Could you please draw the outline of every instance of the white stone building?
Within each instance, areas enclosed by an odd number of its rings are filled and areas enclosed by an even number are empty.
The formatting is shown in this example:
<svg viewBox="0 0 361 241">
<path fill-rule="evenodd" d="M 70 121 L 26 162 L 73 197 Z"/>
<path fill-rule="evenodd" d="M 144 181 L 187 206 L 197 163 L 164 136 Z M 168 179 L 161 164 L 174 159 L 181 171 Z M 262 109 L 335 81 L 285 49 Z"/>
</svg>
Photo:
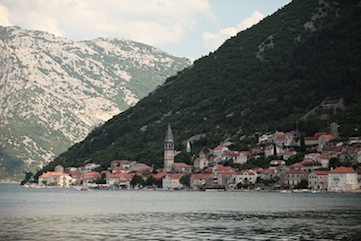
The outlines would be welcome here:
<svg viewBox="0 0 361 241">
<path fill-rule="evenodd" d="M 308 175 L 308 188 L 314 190 L 322 191 L 326 191 L 328 186 L 327 182 L 328 178 L 328 171 L 320 170 L 315 170 Z"/>
<path fill-rule="evenodd" d="M 328 191 L 339 192 L 347 192 L 355 190 L 360 188 L 358 183 L 357 176 L 357 172 L 352 169 L 353 168 L 342 167 L 338 167 L 328 173 L 328 185 L 327 189 Z"/>
<path fill-rule="evenodd" d="M 171 190 L 178 189 L 182 188 L 184 186 L 180 183 L 180 179 L 182 175 L 177 173 L 178 174 L 167 174 L 162 180 L 162 185 L 163 189 Z"/>
</svg>

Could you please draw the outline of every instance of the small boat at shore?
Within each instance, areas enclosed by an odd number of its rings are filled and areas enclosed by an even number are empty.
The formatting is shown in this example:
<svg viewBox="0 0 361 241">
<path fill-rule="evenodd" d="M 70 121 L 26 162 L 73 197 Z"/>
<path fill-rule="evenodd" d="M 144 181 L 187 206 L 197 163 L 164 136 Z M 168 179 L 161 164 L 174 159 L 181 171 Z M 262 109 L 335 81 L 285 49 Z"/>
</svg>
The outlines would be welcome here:
<svg viewBox="0 0 361 241">
<path fill-rule="evenodd" d="M 78 191 L 89 191 L 90 189 L 91 188 L 80 186 L 75 186 L 74 188 Z"/>
</svg>

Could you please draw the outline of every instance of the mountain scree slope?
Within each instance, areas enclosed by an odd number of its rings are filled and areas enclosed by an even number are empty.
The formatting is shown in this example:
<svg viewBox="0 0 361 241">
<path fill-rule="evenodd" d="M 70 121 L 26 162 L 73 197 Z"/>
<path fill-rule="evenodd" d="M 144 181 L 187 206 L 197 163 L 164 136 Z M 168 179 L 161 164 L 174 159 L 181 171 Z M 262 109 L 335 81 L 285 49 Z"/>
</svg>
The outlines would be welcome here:
<svg viewBox="0 0 361 241">
<path fill-rule="evenodd" d="M 44 32 L 24 30 L 18 27 L 0 27 L 0 101 L 1 105 L 0 140 L 0 178 L 12 177 L 22 175 L 23 170 L 34 170 L 42 167 L 73 144 L 85 138 L 91 130 L 133 105 L 165 81 L 166 77 L 173 75 L 190 64 L 190 60 L 172 56 L 156 48 L 139 43 L 124 39 L 100 38 L 94 40 L 76 42 Z"/>
</svg>

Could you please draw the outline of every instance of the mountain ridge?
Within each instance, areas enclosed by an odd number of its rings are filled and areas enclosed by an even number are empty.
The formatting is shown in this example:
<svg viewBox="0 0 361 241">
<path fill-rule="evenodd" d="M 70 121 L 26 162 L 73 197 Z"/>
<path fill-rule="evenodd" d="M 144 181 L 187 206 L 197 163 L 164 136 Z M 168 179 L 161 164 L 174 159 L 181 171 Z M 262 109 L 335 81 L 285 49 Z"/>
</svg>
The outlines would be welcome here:
<svg viewBox="0 0 361 241">
<path fill-rule="evenodd" d="M 188 59 L 171 56 L 158 48 L 125 39 L 105 38 L 77 42 L 41 31 L 24 30 L 18 27 L 0 27 L 0 42 L 1 49 L 0 63 L 1 67 L 0 76 L 1 120 L 0 162 L 2 166 L 0 170 L 0 176 L 7 176 L 7 173 L 16 173 L 27 168 L 32 170 L 46 164 L 72 144 L 81 140 L 95 127 L 137 103 L 143 97 L 163 82 L 167 78 L 190 64 Z"/>
</svg>

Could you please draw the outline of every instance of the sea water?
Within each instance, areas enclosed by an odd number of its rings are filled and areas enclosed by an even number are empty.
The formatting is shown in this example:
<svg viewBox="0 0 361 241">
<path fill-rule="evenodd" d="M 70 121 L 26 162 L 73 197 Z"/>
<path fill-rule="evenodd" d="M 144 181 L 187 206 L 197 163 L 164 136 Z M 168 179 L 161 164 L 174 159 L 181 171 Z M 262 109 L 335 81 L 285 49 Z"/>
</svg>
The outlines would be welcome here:
<svg viewBox="0 0 361 241">
<path fill-rule="evenodd" d="M 178 191 L 122 190 L 114 191 L 104 190 L 78 191 L 72 188 L 23 188 L 16 184 L 0 184 L 0 240 L 318 240 L 361 240 L 361 194 L 355 193 L 289 193 L 267 192 L 212 192 Z"/>
</svg>

